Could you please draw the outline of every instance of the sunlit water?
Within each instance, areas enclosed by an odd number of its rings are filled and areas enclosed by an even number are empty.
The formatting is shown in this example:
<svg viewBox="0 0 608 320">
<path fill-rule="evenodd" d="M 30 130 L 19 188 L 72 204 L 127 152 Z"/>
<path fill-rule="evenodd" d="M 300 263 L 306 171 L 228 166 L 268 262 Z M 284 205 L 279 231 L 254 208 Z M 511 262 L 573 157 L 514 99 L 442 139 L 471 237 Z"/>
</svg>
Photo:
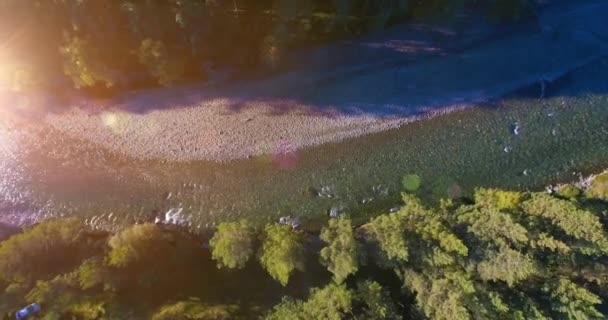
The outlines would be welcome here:
<svg viewBox="0 0 608 320">
<path fill-rule="evenodd" d="M 387 211 L 397 203 L 403 174 L 418 174 L 424 180 L 419 193 L 425 199 L 467 195 L 477 186 L 539 189 L 548 183 L 577 180 L 581 176 L 608 166 L 608 91 L 605 85 L 608 65 L 599 63 L 576 73 L 564 83 L 555 85 L 552 97 L 545 99 L 514 97 L 475 108 L 409 124 L 399 129 L 280 155 L 268 155 L 221 164 L 199 161 L 181 163 L 136 160 L 102 150 L 49 129 L 19 131 L 5 126 L 0 131 L 0 223 L 29 224 L 45 218 L 74 215 L 82 216 L 92 226 L 111 229 L 128 223 L 163 220 L 170 209 L 180 211 L 180 223 L 193 231 L 202 231 L 222 221 L 248 216 L 261 223 L 287 215 L 300 217 L 310 226 L 337 212 L 361 218 Z"/>
</svg>

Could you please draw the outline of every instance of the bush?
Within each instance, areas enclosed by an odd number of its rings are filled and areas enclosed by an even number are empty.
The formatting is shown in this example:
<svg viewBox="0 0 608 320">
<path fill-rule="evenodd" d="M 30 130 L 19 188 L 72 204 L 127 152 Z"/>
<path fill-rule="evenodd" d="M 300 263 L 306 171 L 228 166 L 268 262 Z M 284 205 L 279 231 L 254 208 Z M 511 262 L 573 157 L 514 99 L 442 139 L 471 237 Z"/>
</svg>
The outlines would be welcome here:
<svg viewBox="0 0 608 320">
<path fill-rule="evenodd" d="M 329 221 L 329 226 L 321 229 L 320 239 L 328 244 L 320 251 L 321 263 L 327 267 L 329 271 L 333 273 L 335 282 L 339 284 L 343 282 L 349 275 L 355 273 L 358 269 L 357 250 L 357 246 L 350 220 L 345 218 L 333 219 Z"/>
<path fill-rule="evenodd" d="M 608 173 L 604 173 L 595 177 L 586 193 L 589 198 L 595 198 L 603 200 L 608 201 Z"/>
<path fill-rule="evenodd" d="M 262 265 L 274 279 L 278 281 L 284 286 L 287 284 L 292 273 L 296 270 L 305 271 L 304 256 L 303 238 L 301 234 L 293 231 L 290 226 L 277 224 L 270 224 L 265 229 L 265 238 L 262 245 L 260 259 Z"/>
<path fill-rule="evenodd" d="M 475 192 L 475 203 L 482 206 L 493 206 L 499 209 L 512 209 L 516 208 L 521 203 L 522 199 L 522 194 L 519 192 L 510 191 L 506 191 L 494 189 L 478 188 Z"/>
<path fill-rule="evenodd" d="M 244 268 L 254 251 L 255 231 L 252 225 L 247 220 L 243 220 L 236 222 L 221 223 L 210 241 L 210 246 L 212 250 L 212 258 L 216 261 L 219 268 L 226 267 L 231 269 L 236 268 L 240 269 Z"/>
<path fill-rule="evenodd" d="M 83 226 L 77 218 L 54 220 L 37 225 L 0 243 L 0 279 L 9 282 L 31 282 L 37 280 L 49 279 L 59 274 L 72 269 L 79 264 L 82 259 L 98 252 L 96 247 L 89 244 L 83 233 Z"/>
<path fill-rule="evenodd" d="M 228 306 L 220 306 L 206 305 L 198 301 L 182 301 L 174 304 L 162 306 L 152 317 L 152 320 L 225 320 L 232 319 L 233 308 Z"/>
<path fill-rule="evenodd" d="M 148 223 L 149 224 L 135 225 L 116 234 L 110 238 L 108 243 L 110 250 L 108 257 L 108 265 L 121 268 L 135 266 L 139 266 L 161 262 L 173 253 L 169 238 L 157 225 Z"/>
<path fill-rule="evenodd" d="M 557 190 L 556 194 L 561 197 L 568 199 L 572 199 L 576 198 L 581 195 L 582 191 L 577 187 L 573 185 L 569 184 L 567 184 L 562 186 Z"/>
</svg>

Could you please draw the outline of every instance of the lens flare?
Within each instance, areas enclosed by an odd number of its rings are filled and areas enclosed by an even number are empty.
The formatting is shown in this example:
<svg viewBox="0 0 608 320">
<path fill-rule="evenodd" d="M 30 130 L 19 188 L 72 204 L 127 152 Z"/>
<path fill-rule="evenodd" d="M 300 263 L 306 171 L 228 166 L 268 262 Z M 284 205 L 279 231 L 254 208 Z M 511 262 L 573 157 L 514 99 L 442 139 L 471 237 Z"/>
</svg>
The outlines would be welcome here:
<svg viewBox="0 0 608 320">
<path fill-rule="evenodd" d="M 115 112 L 106 112 L 101 115 L 102 124 L 112 132 L 117 135 L 122 134 L 125 132 L 128 122 L 128 117 L 124 114 L 119 113 Z"/>
</svg>

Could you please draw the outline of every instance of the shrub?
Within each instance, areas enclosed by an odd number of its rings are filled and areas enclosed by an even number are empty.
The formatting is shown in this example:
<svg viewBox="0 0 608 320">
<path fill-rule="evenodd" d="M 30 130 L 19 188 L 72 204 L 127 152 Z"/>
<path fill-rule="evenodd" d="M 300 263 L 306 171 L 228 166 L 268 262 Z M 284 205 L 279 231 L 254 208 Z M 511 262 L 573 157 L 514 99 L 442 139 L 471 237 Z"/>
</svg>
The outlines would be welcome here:
<svg viewBox="0 0 608 320">
<path fill-rule="evenodd" d="M 565 184 L 567 185 L 563 185 L 557 190 L 556 194 L 561 197 L 568 199 L 572 199 L 576 198 L 581 195 L 582 191 L 577 187 L 573 185 L 569 184 Z"/>
<path fill-rule="evenodd" d="M 604 173 L 595 177 L 587 191 L 587 196 L 591 198 L 595 198 L 608 201 L 608 173 Z"/>
<path fill-rule="evenodd" d="M 148 223 L 149 224 L 135 225 L 116 234 L 110 238 L 108 243 L 110 250 L 108 257 L 108 265 L 116 267 L 127 267 L 137 265 L 144 265 L 147 263 L 153 263 L 162 261 L 173 251 L 169 242 L 169 238 L 157 225 Z"/>
<path fill-rule="evenodd" d="M 181 301 L 174 304 L 166 305 L 162 307 L 152 316 L 152 320 L 227 320 L 232 318 L 233 307 L 218 305 L 206 305 L 198 301 Z"/>
<path fill-rule="evenodd" d="M 265 238 L 262 245 L 260 259 L 262 265 L 274 279 L 280 282 L 283 286 L 287 285 L 290 275 L 296 270 L 305 271 L 304 260 L 304 254 L 303 239 L 302 235 L 296 232 L 292 231 L 291 227 L 286 225 L 272 224 L 265 227 Z"/>
<path fill-rule="evenodd" d="M 499 209 L 514 209 L 521 203 L 522 199 L 522 195 L 520 192 L 510 191 L 506 191 L 495 189 L 477 188 L 475 191 L 475 203 L 482 206 L 493 206 Z"/>
<path fill-rule="evenodd" d="M 212 250 L 212 258 L 216 261 L 219 268 L 226 267 L 231 269 L 236 268 L 241 269 L 245 266 L 254 251 L 255 231 L 252 225 L 247 220 L 243 220 L 236 222 L 221 223 L 210 241 L 210 245 Z"/>
<path fill-rule="evenodd" d="M 334 276 L 334 281 L 339 284 L 343 282 L 349 275 L 355 273 L 358 269 L 357 250 L 357 246 L 350 220 L 345 218 L 331 219 L 328 226 L 321 230 L 320 238 L 328 244 L 320 252 L 321 261 Z"/>
<path fill-rule="evenodd" d="M 54 220 L 37 225 L 0 243 L 0 279 L 11 282 L 27 282 L 38 280 L 49 279 L 56 275 L 74 268 L 83 258 L 96 253 L 95 247 L 91 249 L 83 234 L 83 227 L 77 218 Z"/>
</svg>

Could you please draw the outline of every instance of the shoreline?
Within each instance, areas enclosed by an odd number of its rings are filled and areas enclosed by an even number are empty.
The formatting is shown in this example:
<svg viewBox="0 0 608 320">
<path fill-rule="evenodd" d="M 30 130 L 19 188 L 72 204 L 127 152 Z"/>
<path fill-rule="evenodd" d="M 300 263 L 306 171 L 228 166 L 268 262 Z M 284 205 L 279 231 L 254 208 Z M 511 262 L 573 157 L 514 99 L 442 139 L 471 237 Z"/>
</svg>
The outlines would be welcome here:
<svg viewBox="0 0 608 320">
<path fill-rule="evenodd" d="M 225 162 L 265 155 L 291 154 L 301 149 L 344 140 L 395 129 L 412 122 L 444 115 L 451 112 L 476 107 L 474 104 L 453 106 L 431 110 L 423 114 L 398 116 L 342 115 L 329 113 L 319 114 L 299 106 L 281 114 L 275 114 L 271 105 L 260 105 L 250 104 L 240 111 L 234 112 L 220 100 L 197 106 L 153 111 L 143 114 L 128 113 L 115 108 L 107 109 L 93 114 L 77 107 L 61 115 L 50 114 L 45 118 L 46 125 L 73 138 L 85 141 L 126 156 L 140 160 L 154 160 L 183 162 L 192 161 L 202 161 Z"/>
</svg>

